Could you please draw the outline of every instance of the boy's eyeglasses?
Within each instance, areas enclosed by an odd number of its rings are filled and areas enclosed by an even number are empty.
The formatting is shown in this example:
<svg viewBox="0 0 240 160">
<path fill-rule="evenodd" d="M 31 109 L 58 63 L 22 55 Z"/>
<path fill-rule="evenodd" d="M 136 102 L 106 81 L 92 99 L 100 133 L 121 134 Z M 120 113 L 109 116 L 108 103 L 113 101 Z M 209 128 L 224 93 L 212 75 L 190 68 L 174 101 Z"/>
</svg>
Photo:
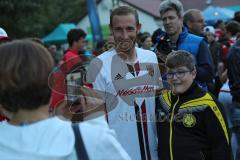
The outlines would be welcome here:
<svg viewBox="0 0 240 160">
<path fill-rule="evenodd" d="M 189 71 L 183 71 L 171 72 L 167 73 L 166 77 L 167 75 L 167 79 L 173 79 L 175 74 L 177 78 L 183 78 L 187 72 L 192 72 L 192 70 L 187 70 Z"/>
</svg>

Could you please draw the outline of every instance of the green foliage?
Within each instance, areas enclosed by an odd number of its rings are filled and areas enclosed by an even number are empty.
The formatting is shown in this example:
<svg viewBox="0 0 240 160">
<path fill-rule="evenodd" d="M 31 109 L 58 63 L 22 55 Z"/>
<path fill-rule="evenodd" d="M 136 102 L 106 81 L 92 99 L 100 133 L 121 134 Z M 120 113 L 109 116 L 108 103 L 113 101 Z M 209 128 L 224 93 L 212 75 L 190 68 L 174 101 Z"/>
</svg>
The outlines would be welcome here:
<svg viewBox="0 0 240 160">
<path fill-rule="evenodd" d="M 4 28 L 7 32 L 10 37 L 14 38 L 37 37 L 41 38 L 50 32 L 60 23 L 77 23 L 80 19 L 83 14 L 86 13 L 86 4 L 85 0 L 73 0 L 69 1 L 63 0 L 0 0 L 0 27 Z"/>
</svg>

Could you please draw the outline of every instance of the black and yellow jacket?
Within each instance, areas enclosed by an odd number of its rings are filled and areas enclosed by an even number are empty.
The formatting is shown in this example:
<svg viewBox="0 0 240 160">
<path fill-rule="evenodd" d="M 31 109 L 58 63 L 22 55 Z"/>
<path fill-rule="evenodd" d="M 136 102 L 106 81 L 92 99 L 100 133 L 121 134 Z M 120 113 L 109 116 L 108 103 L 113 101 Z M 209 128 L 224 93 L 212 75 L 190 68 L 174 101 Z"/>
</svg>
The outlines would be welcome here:
<svg viewBox="0 0 240 160">
<path fill-rule="evenodd" d="M 223 113 L 221 105 L 215 100 L 208 92 L 204 91 L 194 82 L 192 85 L 185 93 L 178 96 L 175 96 L 169 91 L 164 92 L 163 94 L 156 99 L 157 105 L 156 111 L 158 139 L 158 152 L 160 160 L 231 160 L 231 151 L 229 142 L 229 138 L 227 125 Z"/>
</svg>

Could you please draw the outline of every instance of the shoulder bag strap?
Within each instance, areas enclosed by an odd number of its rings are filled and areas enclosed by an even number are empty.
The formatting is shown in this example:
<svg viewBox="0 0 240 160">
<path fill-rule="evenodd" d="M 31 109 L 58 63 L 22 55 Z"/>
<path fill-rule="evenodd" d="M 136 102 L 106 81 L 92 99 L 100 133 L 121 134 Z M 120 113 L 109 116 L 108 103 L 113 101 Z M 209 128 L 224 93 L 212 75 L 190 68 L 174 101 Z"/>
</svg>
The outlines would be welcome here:
<svg viewBox="0 0 240 160">
<path fill-rule="evenodd" d="M 73 132 L 74 130 L 75 140 L 75 147 L 77 155 L 77 159 L 80 160 L 80 159 L 85 160 L 89 160 L 86 149 L 85 148 L 82 138 L 80 131 L 79 125 L 77 122 L 76 124 L 72 124 Z"/>
</svg>

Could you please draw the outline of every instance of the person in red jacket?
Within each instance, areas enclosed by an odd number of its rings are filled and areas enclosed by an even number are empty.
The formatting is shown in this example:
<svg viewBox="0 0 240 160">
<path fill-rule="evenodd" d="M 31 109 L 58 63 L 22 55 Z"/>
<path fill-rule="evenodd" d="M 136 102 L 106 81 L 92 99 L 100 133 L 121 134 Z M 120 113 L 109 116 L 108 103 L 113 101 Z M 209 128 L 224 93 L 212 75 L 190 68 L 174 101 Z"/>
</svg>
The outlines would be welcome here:
<svg viewBox="0 0 240 160">
<path fill-rule="evenodd" d="M 75 65 L 79 63 L 81 60 L 80 56 L 79 55 L 83 49 L 85 41 L 86 34 L 82 29 L 78 28 L 79 29 L 73 29 L 68 32 L 67 36 L 69 47 L 65 53 L 61 62 L 61 67 L 66 67 L 63 69 L 69 70 Z"/>
<path fill-rule="evenodd" d="M 65 78 L 67 74 L 68 73 L 76 66 L 77 66 L 83 62 L 83 58 L 81 58 L 80 54 L 83 50 L 86 34 L 82 29 L 78 28 L 69 31 L 67 35 L 67 38 L 69 46 L 62 59 L 59 63 L 59 68 L 51 75 L 50 79 L 52 86 L 51 85 L 52 91 L 52 95 L 50 105 L 50 110 L 52 110 L 57 107 L 64 101 L 64 97 L 66 93 L 66 89 Z"/>
</svg>

